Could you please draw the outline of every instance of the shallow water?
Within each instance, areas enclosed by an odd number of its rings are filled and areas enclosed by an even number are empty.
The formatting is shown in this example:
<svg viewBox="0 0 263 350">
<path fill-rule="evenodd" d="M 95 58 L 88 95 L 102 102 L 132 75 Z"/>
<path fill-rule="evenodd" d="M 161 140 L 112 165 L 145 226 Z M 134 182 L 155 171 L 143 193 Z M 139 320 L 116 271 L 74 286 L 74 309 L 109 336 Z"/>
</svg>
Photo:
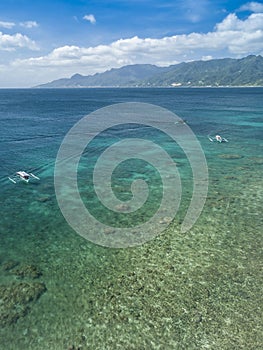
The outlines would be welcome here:
<svg viewBox="0 0 263 350">
<path fill-rule="evenodd" d="M 0 307 L 2 314 L 0 332 L 0 348 L 11 349 L 174 349 L 259 349 L 262 342 L 262 335 L 260 302 L 261 298 L 262 235 L 263 97 L 263 88 L 221 89 L 96 89 L 52 90 L 0 90 L 0 150 L 1 156 L 0 179 L 1 188 L 0 249 L 0 288 Z M 209 174 L 209 191 L 203 212 L 191 230 L 183 234 L 180 229 L 193 189 L 191 170 L 185 155 L 160 134 L 139 129 L 139 134 L 161 143 L 173 157 L 178 166 L 183 189 L 181 206 L 177 215 L 169 227 L 155 239 L 136 248 L 112 249 L 96 245 L 79 236 L 68 226 L 57 205 L 53 183 L 54 163 L 59 146 L 68 130 L 83 116 L 102 107 L 115 103 L 136 101 L 151 103 L 167 108 L 185 120 L 197 136 L 207 159 Z M 153 178 L 152 191 L 154 200 L 139 214 L 130 218 L 129 223 L 151 215 L 159 195 L 158 173 L 139 163 L 119 170 L 116 174 L 116 188 L 120 188 L 120 198 L 125 200 L 130 197 L 129 184 L 139 174 Z M 94 146 L 82 159 L 79 170 L 79 189 L 87 206 L 93 190 L 87 183 L 85 161 L 97 158 L 98 150 L 104 147 L 103 140 L 98 139 Z M 41 177 L 40 181 L 12 184 L 6 177 L 20 169 L 29 169 Z M 46 289 L 39 297 L 23 296 L 23 289 L 43 283 Z M 230 141 L 223 144 L 211 143 L 206 136 L 219 133 Z M 116 129 L 108 135 L 106 144 L 124 135 Z M 104 220 L 112 220 L 112 216 L 105 212 Z M 96 209 L 96 202 L 91 200 L 91 205 Z M 138 130 L 133 133 L 138 136 Z"/>
</svg>

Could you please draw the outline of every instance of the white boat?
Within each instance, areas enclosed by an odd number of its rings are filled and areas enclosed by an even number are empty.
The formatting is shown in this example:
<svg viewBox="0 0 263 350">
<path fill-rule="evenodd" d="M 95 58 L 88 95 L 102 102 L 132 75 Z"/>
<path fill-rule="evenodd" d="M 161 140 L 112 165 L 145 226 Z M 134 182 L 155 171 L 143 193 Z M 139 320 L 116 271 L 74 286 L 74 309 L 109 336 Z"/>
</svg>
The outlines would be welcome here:
<svg viewBox="0 0 263 350">
<path fill-rule="evenodd" d="M 15 183 L 19 180 L 22 180 L 28 183 L 31 177 L 32 178 L 39 180 L 41 179 L 32 173 L 28 173 L 24 171 L 18 171 L 18 173 L 17 171 L 13 177 L 8 177 L 8 178 L 11 182 Z"/>
<path fill-rule="evenodd" d="M 208 137 L 211 142 L 217 142 L 221 143 L 223 142 L 227 142 L 229 141 L 225 138 L 220 136 L 221 135 L 217 135 L 214 137 L 210 137 L 210 136 Z"/>
</svg>

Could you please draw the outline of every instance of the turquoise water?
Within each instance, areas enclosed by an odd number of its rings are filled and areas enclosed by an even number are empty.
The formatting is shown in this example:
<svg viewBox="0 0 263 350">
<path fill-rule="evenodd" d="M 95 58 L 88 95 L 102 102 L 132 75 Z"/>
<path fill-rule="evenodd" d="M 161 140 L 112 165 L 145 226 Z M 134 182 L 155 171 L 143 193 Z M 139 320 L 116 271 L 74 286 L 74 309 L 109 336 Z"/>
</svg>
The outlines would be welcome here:
<svg viewBox="0 0 263 350">
<path fill-rule="evenodd" d="M 6 349 L 232 349 L 260 349 L 262 329 L 260 305 L 261 293 L 262 238 L 263 88 L 181 89 L 85 89 L 51 90 L 0 90 L 0 148 L 1 160 L 0 173 L 1 195 L 0 242 L 0 346 Z M 54 165 L 57 153 L 64 136 L 74 124 L 84 116 L 100 108 L 119 102 L 147 102 L 169 109 L 187 122 L 198 138 L 207 159 L 209 174 L 209 190 L 204 210 L 192 229 L 184 234 L 179 230 L 193 191 L 191 168 L 183 152 L 160 133 L 146 128 L 115 129 L 96 140 L 92 148 L 84 154 L 79 170 L 79 188 L 86 205 L 99 211 L 92 187 L 87 183 L 86 160 L 91 166 L 105 146 L 123 137 L 146 137 L 163 145 L 177 163 L 183 187 L 182 202 L 177 215 L 166 231 L 155 239 L 137 248 L 113 249 L 98 246 L 80 237 L 66 222 L 57 205 L 54 189 Z M 117 169 L 113 181 L 117 196 L 124 201 L 130 198 L 130 181 L 140 176 L 149 180 L 153 200 L 137 215 L 129 217 L 128 223 L 140 222 L 152 214 L 160 197 L 158 174 L 146 164 L 138 162 Z M 7 178 L 17 170 L 29 170 L 41 177 L 40 181 L 13 184 Z M 206 136 L 220 134 L 230 141 L 223 144 L 211 143 Z M 107 212 L 99 214 L 114 226 L 117 219 Z"/>
</svg>

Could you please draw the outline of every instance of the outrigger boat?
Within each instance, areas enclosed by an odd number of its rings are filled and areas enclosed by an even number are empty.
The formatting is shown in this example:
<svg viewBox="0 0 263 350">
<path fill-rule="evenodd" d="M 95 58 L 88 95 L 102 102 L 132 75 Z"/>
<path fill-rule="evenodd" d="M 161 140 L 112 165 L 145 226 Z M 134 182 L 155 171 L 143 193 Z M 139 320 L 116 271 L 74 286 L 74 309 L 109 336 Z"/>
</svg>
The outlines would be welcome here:
<svg viewBox="0 0 263 350">
<path fill-rule="evenodd" d="M 8 178 L 11 182 L 16 183 L 18 179 L 19 180 L 22 180 L 28 183 L 31 177 L 32 178 L 39 180 L 41 179 L 32 173 L 28 173 L 24 171 L 19 171 L 15 173 L 14 177 L 8 177 Z"/>
<path fill-rule="evenodd" d="M 220 142 L 218 143 L 227 142 L 229 141 L 227 139 L 220 136 L 221 135 L 217 135 L 214 137 L 210 137 L 210 136 L 208 137 L 211 142 Z"/>
</svg>

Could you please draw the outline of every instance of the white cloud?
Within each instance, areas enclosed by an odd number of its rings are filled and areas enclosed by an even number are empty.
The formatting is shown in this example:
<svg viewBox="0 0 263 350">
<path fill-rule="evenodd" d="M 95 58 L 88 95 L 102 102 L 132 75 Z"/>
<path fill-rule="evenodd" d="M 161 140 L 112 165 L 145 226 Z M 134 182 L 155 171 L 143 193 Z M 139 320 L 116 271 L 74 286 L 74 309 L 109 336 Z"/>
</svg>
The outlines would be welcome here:
<svg viewBox="0 0 263 350">
<path fill-rule="evenodd" d="M 241 20 L 235 15 L 237 14 L 230 14 L 220 23 L 216 25 L 216 28 L 218 32 L 228 32 L 229 34 L 233 31 L 237 31 L 240 32 L 240 35 L 248 33 L 252 33 L 254 31 L 259 30 L 263 30 L 263 13 L 253 13 L 245 20 Z"/>
<path fill-rule="evenodd" d="M 0 27 L 3 28 L 10 29 L 14 27 L 15 25 L 16 24 L 12 22 L 0 21 Z"/>
<path fill-rule="evenodd" d="M 247 3 L 243 5 L 239 8 L 239 11 L 249 11 L 257 13 L 262 13 L 263 11 L 263 5 L 262 3 L 254 2 L 251 2 Z"/>
<path fill-rule="evenodd" d="M 241 20 L 234 14 L 228 15 L 222 22 L 217 24 L 212 32 L 204 33 L 194 33 L 164 37 L 159 39 L 135 37 L 117 40 L 107 45 L 101 45 L 90 47 L 68 46 L 58 47 L 46 55 L 24 59 L 18 59 L 12 62 L 9 67 L 9 75 L 15 77 L 24 74 L 26 80 L 31 86 L 36 84 L 63 77 L 70 76 L 77 72 L 86 75 L 104 71 L 111 68 L 115 68 L 130 64 L 143 63 L 148 63 L 165 66 L 185 61 L 225 57 L 241 57 L 251 54 L 263 54 L 263 13 L 253 13 L 248 18 Z"/>
<path fill-rule="evenodd" d="M 38 23 L 35 21 L 24 21 L 26 22 L 21 22 L 20 25 L 21 26 L 25 28 L 31 29 L 30 28 L 38 27 Z"/>
<path fill-rule="evenodd" d="M 86 15 L 82 18 L 85 20 L 89 21 L 91 24 L 95 24 L 96 22 L 95 16 L 93 14 L 90 14 Z"/>
<path fill-rule="evenodd" d="M 11 51 L 15 50 L 17 48 L 27 48 L 31 50 L 38 50 L 36 43 L 25 35 L 20 34 L 22 33 L 17 33 L 12 35 L 6 34 L 2 34 L 4 33 L 0 32 L 0 50 Z"/>
<path fill-rule="evenodd" d="M 93 47 L 64 46 L 54 49 L 52 52 L 45 56 L 16 61 L 16 64 L 47 67 L 52 66 L 67 66 L 76 69 L 76 67 L 85 67 L 88 73 L 102 70 L 111 66 L 118 67 L 124 64 L 143 63 L 148 63 L 169 65 L 179 61 L 185 60 L 200 59 L 205 56 L 217 55 L 224 51 L 233 56 L 244 55 L 253 53 L 258 54 L 263 53 L 263 14 L 251 14 L 246 20 L 241 20 L 234 14 L 228 15 L 221 23 L 217 24 L 214 31 L 203 34 L 199 33 L 194 33 L 164 37 L 160 39 L 135 37 L 126 39 L 120 39 L 108 45 L 100 45 Z"/>
</svg>

